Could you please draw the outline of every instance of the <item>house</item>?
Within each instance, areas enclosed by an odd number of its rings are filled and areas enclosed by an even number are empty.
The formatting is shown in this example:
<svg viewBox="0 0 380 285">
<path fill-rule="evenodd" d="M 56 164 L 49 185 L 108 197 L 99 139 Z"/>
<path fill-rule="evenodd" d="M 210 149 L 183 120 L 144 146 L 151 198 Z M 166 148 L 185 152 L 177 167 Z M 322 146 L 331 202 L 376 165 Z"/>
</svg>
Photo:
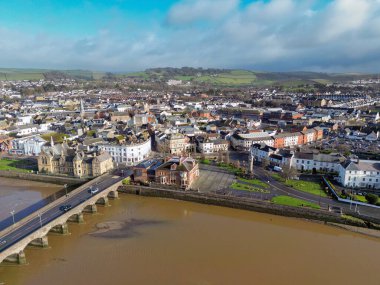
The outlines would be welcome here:
<svg viewBox="0 0 380 285">
<path fill-rule="evenodd" d="M 340 164 L 346 160 L 345 157 L 338 153 L 327 154 L 319 153 L 307 152 L 309 153 L 303 152 L 296 152 L 294 155 L 292 166 L 298 170 L 303 171 L 311 171 L 315 172 L 319 171 L 330 172 L 334 172 L 338 173 L 340 168 Z"/>
<path fill-rule="evenodd" d="M 250 154 L 253 159 L 254 157 L 254 161 L 262 162 L 263 159 L 265 159 L 269 160 L 269 156 L 277 152 L 277 148 L 272 147 L 267 145 L 263 143 L 256 143 L 251 146 Z"/>
<path fill-rule="evenodd" d="M 48 142 L 42 138 L 38 135 L 34 135 L 32 136 L 31 136 L 20 138 L 13 139 L 11 142 L 11 148 L 9 149 L 9 153 L 12 154 L 25 155 L 32 156 L 39 155 L 42 150 L 42 147 Z"/>
<path fill-rule="evenodd" d="M 345 187 L 375 189 L 380 189 L 380 161 L 364 160 L 358 160 L 360 159 L 352 160 L 350 159 L 340 164 L 338 181 Z"/>
<path fill-rule="evenodd" d="M 199 176 L 199 166 L 197 162 L 193 158 L 189 157 L 172 157 L 171 159 L 157 167 L 155 171 L 155 179 L 156 183 L 167 185 L 174 185 L 186 189 L 190 188 L 192 184 Z"/>
</svg>

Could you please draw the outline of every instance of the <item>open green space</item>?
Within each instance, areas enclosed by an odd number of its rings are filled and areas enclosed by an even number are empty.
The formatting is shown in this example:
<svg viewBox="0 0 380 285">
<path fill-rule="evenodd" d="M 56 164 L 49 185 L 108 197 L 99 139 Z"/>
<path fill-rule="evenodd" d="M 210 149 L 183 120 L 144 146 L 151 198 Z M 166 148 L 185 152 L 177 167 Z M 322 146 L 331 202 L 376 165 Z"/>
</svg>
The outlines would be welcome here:
<svg viewBox="0 0 380 285">
<path fill-rule="evenodd" d="M 210 165 L 211 163 L 212 162 L 208 159 L 201 159 L 200 162 L 202 164 Z"/>
<path fill-rule="evenodd" d="M 287 196 L 277 196 L 275 197 L 270 201 L 276 204 L 289 206 L 300 207 L 307 207 L 315 209 L 320 209 L 320 206 L 317 204 L 303 200 L 300 199 Z"/>
<path fill-rule="evenodd" d="M 258 186 L 265 188 L 268 188 L 269 186 L 268 184 L 258 179 L 250 179 L 242 178 L 238 178 L 238 180 L 243 182 Z"/>
<path fill-rule="evenodd" d="M 304 192 L 311 193 L 309 194 L 317 195 L 323 197 L 327 197 L 327 195 L 324 191 L 320 183 L 308 181 L 298 180 L 292 180 L 290 179 L 285 181 L 285 185 L 292 187 L 297 190 Z"/>
<path fill-rule="evenodd" d="M 65 137 L 69 137 L 69 135 L 61 133 L 53 132 L 52 133 L 48 133 L 41 135 L 42 138 L 50 142 L 52 136 L 54 143 L 61 143 L 63 142 Z"/>
<path fill-rule="evenodd" d="M 359 195 L 355 195 L 354 198 L 355 200 L 360 202 L 367 203 L 368 202 L 366 198 L 364 197 L 366 196 Z"/>
<path fill-rule="evenodd" d="M 280 182 L 285 182 L 285 179 L 281 177 L 282 176 L 278 173 L 271 173 L 270 176 L 276 180 Z"/>
<path fill-rule="evenodd" d="M 268 194 L 271 192 L 268 190 L 255 187 L 245 184 L 234 182 L 229 187 L 232 188 L 232 189 L 240 191 L 255 192 L 267 194 Z"/>
<path fill-rule="evenodd" d="M 4 159 L 0 159 L 0 170 L 12 171 L 25 172 L 30 172 L 30 170 L 25 168 L 31 168 L 33 165 L 29 162 L 20 160 Z"/>
<path fill-rule="evenodd" d="M 242 174 L 242 170 L 238 168 L 231 164 L 225 163 L 217 163 L 218 167 L 222 168 L 231 172 L 232 173 L 234 173 L 236 175 L 240 175 Z"/>
</svg>

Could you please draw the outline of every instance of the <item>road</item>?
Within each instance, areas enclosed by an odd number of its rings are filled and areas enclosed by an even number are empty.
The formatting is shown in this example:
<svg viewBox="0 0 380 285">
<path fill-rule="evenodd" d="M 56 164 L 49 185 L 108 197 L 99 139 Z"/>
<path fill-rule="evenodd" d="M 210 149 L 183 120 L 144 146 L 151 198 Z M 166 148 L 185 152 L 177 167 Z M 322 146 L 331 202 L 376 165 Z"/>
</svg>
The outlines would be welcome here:
<svg viewBox="0 0 380 285">
<path fill-rule="evenodd" d="M 27 236 L 41 227 L 49 223 L 60 216 L 66 212 L 59 210 L 61 206 L 71 205 L 72 208 L 74 208 L 93 196 L 89 193 L 89 189 L 87 187 L 80 191 L 81 192 L 72 193 L 67 196 L 58 204 L 46 210 L 37 214 L 37 212 L 34 213 L 32 218 L 27 222 L 20 225 L 4 236 L 0 238 L 0 252 L 11 246 L 20 240 Z M 97 188 L 99 189 L 98 194 L 117 182 L 124 178 L 119 176 L 114 176 L 113 174 L 109 174 L 100 182 L 93 186 L 93 189 Z"/>
<path fill-rule="evenodd" d="M 342 208 L 343 212 L 347 212 L 350 211 L 350 206 L 349 204 L 339 202 L 330 198 L 322 197 L 318 196 L 308 193 L 296 190 L 283 184 L 283 183 L 279 182 L 269 175 L 268 176 L 268 171 L 266 171 L 260 167 L 256 166 L 254 169 L 255 176 L 261 180 L 265 181 L 269 181 L 269 185 L 277 191 L 278 193 L 308 201 L 318 204 L 320 204 L 322 208 L 326 208 L 330 206 Z M 378 209 L 362 206 L 359 209 L 361 215 L 366 216 L 377 218 L 380 218 L 380 212 Z M 353 211 L 354 206 L 351 207 Z"/>
</svg>

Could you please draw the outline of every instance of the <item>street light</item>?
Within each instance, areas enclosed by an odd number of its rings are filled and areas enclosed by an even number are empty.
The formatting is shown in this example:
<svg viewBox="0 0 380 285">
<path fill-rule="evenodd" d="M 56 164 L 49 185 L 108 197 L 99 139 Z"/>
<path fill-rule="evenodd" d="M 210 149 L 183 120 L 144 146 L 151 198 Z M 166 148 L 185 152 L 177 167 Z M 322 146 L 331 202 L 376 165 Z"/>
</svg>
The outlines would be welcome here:
<svg viewBox="0 0 380 285">
<path fill-rule="evenodd" d="M 15 215 L 15 210 L 13 210 L 9 213 L 12 215 L 13 223 L 14 224 L 15 224 L 15 220 L 14 213 Z"/>
<path fill-rule="evenodd" d="M 67 189 L 67 184 L 64 184 L 65 192 L 66 198 L 68 196 Z"/>
<path fill-rule="evenodd" d="M 42 228 L 42 213 L 38 213 L 38 215 L 40 223 L 40 227 Z"/>
</svg>

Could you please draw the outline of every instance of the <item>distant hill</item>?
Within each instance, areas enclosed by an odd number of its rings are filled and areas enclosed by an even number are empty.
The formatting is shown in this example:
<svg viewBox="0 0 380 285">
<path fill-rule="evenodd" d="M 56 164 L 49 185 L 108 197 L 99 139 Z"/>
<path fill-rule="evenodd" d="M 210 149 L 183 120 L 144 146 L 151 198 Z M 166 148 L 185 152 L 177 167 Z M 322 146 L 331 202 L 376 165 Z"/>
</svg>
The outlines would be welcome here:
<svg viewBox="0 0 380 285">
<path fill-rule="evenodd" d="M 141 72 L 125 73 L 118 73 L 100 72 L 85 70 L 64 70 L 30 69 L 0 68 L 0 80 L 35 80 L 46 79 L 48 80 L 73 78 L 71 79 L 92 80 L 123 78 L 135 78 L 144 81 L 156 81 L 165 82 L 170 79 L 174 79 L 201 85 L 226 86 L 236 87 L 241 86 L 258 86 L 279 85 L 292 86 L 306 84 L 312 85 L 316 83 L 325 84 L 330 84 L 336 82 L 346 82 L 354 80 L 373 78 L 378 76 L 369 74 L 304 72 L 264 72 L 245 70 L 218 69 L 210 68 L 208 69 L 187 67 L 177 68 L 166 67 L 162 68 L 152 68 Z"/>
</svg>

